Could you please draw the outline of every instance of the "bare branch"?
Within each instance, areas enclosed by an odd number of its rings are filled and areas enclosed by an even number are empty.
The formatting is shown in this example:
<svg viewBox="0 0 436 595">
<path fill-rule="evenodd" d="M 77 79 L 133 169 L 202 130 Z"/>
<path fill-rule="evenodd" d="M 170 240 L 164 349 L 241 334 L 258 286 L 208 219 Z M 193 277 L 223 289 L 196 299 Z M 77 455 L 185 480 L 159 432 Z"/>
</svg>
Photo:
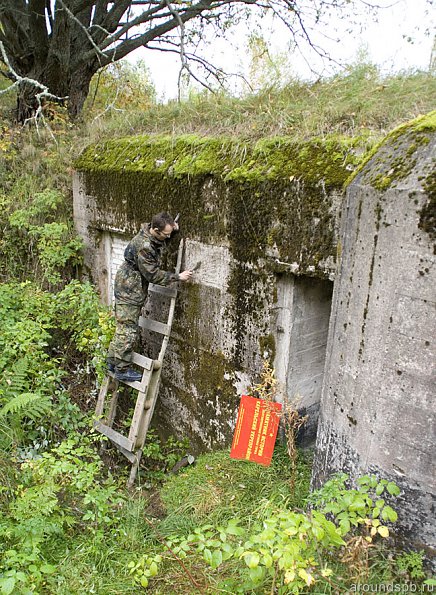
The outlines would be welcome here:
<svg viewBox="0 0 436 595">
<path fill-rule="evenodd" d="M 0 91 L 0 95 L 18 87 L 24 84 L 29 84 L 41 90 L 34 95 L 38 106 L 33 117 L 32 118 L 28 118 L 23 122 L 26 124 L 32 121 L 34 122 L 38 132 L 39 132 L 39 119 L 42 120 L 49 131 L 54 140 L 56 140 L 44 117 L 42 110 L 42 102 L 43 98 L 51 99 L 55 101 L 60 101 L 65 100 L 69 97 L 59 97 L 51 93 L 50 92 L 47 86 L 34 79 L 27 77 L 22 77 L 15 72 L 11 65 L 2 41 L 0 41 L 0 52 L 3 60 L 12 75 L 16 80 L 11 86 L 4 90 Z"/>
</svg>

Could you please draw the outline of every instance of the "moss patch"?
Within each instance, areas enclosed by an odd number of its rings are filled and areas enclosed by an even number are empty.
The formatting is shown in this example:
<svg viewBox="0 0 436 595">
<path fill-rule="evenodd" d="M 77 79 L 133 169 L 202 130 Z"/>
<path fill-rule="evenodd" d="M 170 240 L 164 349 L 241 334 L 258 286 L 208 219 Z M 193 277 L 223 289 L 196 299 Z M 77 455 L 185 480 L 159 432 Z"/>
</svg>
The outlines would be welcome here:
<svg viewBox="0 0 436 595">
<path fill-rule="evenodd" d="M 344 185 L 348 186 L 352 181 L 361 176 L 364 183 L 368 182 L 375 188 L 381 191 L 385 191 L 410 175 L 417 163 L 420 151 L 429 144 L 431 135 L 436 131 L 436 110 L 426 115 L 419 117 L 396 128 L 369 152 L 359 166 L 348 179 Z"/>
<path fill-rule="evenodd" d="M 328 187 L 341 185 L 347 176 L 348 168 L 356 165 L 359 160 L 354 151 L 359 141 L 344 137 L 333 137 L 326 139 L 316 139 L 298 143 L 287 137 L 279 137 L 262 140 L 252 144 L 228 138 L 213 138 L 184 135 L 178 137 L 160 136 L 140 136 L 107 141 L 88 147 L 75 162 L 75 168 L 80 171 L 89 172 L 138 172 L 175 178 L 183 176 L 218 176 L 225 180 L 234 180 L 240 182 L 297 178 L 312 183 L 322 182 Z"/>
<path fill-rule="evenodd" d="M 420 212 L 419 228 L 428 233 L 433 241 L 436 239 L 436 169 L 434 169 L 422 180 L 422 186 L 427 196 L 427 201 Z"/>
</svg>

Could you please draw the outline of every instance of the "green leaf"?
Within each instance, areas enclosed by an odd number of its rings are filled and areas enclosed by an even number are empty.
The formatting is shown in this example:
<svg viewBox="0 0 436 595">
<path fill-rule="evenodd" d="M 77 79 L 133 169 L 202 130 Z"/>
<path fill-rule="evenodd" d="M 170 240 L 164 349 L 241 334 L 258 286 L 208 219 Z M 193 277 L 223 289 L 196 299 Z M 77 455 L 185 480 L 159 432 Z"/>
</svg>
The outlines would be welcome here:
<svg viewBox="0 0 436 595">
<path fill-rule="evenodd" d="M 230 522 L 228 526 L 226 529 L 226 533 L 230 535 L 240 536 L 244 534 L 245 532 L 246 531 L 242 528 L 233 524 L 231 526 Z"/>
<path fill-rule="evenodd" d="M 43 573 L 47 574 L 51 574 L 55 572 L 56 571 L 56 567 L 53 565 L 48 564 L 44 564 L 40 566 L 40 571 Z"/>
<path fill-rule="evenodd" d="M 223 562 L 223 556 L 221 550 L 217 549 L 218 550 L 214 550 L 212 554 L 211 566 L 214 570 L 215 569 Z"/>
<path fill-rule="evenodd" d="M 264 575 L 264 569 L 261 567 L 256 567 L 254 568 L 250 568 L 249 573 L 250 578 L 253 582 L 254 583 L 258 583 L 263 579 Z"/>
<path fill-rule="evenodd" d="M 397 496 L 399 495 L 401 491 L 399 487 L 393 482 L 389 482 L 386 487 L 387 487 L 388 492 L 392 495 Z"/>
<path fill-rule="evenodd" d="M 379 483 L 377 486 L 375 491 L 378 496 L 382 494 L 384 490 L 384 485 L 381 484 L 383 483 Z"/>
<path fill-rule="evenodd" d="M 321 527 L 317 526 L 313 526 L 312 529 L 313 534 L 315 538 L 319 541 L 321 541 L 323 538 L 325 534 L 325 532 Z"/>
<path fill-rule="evenodd" d="M 383 520 L 388 520 L 392 522 L 396 522 L 398 518 L 396 511 L 389 506 L 385 506 L 381 514 Z"/>
<path fill-rule="evenodd" d="M 243 555 L 245 559 L 245 561 L 247 565 L 250 569 L 257 568 L 257 565 L 258 567 L 260 561 L 260 557 L 258 553 L 256 552 L 245 552 Z"/>
<path fill-rule="evenodd" d="M 152 577 L 157 575 L 158 573 L 158 567 L 156 563 L 157 562 L 152 561 L 149 567 L 150 576 Z"/>
<path fill-rule="evenodd" d="M 340 523 L 339 524 L 340 530 L 342 535 L 344 535 L 349 532 L 351 527 L 350 522 L 348 519 L 341 519 Z"/>
<path fill-rule="evenodd" d="M 148 578 L 146 576 L 142 576 L 140 580 L 140 583 L 142 587 L 147 588 L 147 587 L 149 583 Z"/>
<path fill-rule="evenodd" d="M 0 587 L 1 591 L 0 591 L 2 595 L 10 595 L 13 591 L 15 586 L 16 580 L 12 577 L 8 577 L 10 578 L 0 578 Z"/>
<path fill-rule="evenodd" d="M 365 509 L 366 505 L 365 501 L 361 498 L 356 498 L 349 507 L 351 511 L 356 511 Z"/>
</svg>

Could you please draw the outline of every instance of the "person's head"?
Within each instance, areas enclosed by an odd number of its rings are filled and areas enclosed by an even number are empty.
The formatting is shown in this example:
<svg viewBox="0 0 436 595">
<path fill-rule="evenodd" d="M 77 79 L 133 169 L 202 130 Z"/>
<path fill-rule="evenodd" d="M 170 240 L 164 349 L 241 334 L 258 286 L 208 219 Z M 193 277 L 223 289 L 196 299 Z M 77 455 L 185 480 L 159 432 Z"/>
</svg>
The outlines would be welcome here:
<svg viewBox="0 0 436 595">
<path fill-rule="evenodd" d="M 153 216 L 151 223 L 150 229 L 152 234 L 158 239 L 163 240 L 169 238 L 174 228 L 175 223 L 173 217 L 169 213 L 165 212 L 161 212 Z"/>
</svg>

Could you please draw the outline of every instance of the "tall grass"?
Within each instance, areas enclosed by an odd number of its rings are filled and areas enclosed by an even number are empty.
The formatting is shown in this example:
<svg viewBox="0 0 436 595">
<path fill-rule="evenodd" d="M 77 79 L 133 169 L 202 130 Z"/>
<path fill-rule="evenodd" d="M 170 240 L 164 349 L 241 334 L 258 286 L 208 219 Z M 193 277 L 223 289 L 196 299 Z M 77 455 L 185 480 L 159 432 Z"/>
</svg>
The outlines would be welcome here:
<svg viewBox="0 0 436 595">
<path fill-rule="evenodd" d="M 144 112 L 109 113 L 90 124 L 87 130 L 93 139 L 116 135 L 145 134 L 173 134 L 230 135 L 254 140 L 265 136 L 290 135 L 298 139 L 335 134 L 380 138 L 397 125 L 434 109 L 436 93 L 436 77 L 425 72 L 411 71 L 383 77 L 373 64 L 358 64 L 333 77 L 310 83 L 296 80 L 281 89 L 267 88 L 258 93 L 240 98 L 206 92 L 192 93 L 188 100 L 181 102 L 171 101 L 164 105 L 156 105 Z"/>
</svg>

